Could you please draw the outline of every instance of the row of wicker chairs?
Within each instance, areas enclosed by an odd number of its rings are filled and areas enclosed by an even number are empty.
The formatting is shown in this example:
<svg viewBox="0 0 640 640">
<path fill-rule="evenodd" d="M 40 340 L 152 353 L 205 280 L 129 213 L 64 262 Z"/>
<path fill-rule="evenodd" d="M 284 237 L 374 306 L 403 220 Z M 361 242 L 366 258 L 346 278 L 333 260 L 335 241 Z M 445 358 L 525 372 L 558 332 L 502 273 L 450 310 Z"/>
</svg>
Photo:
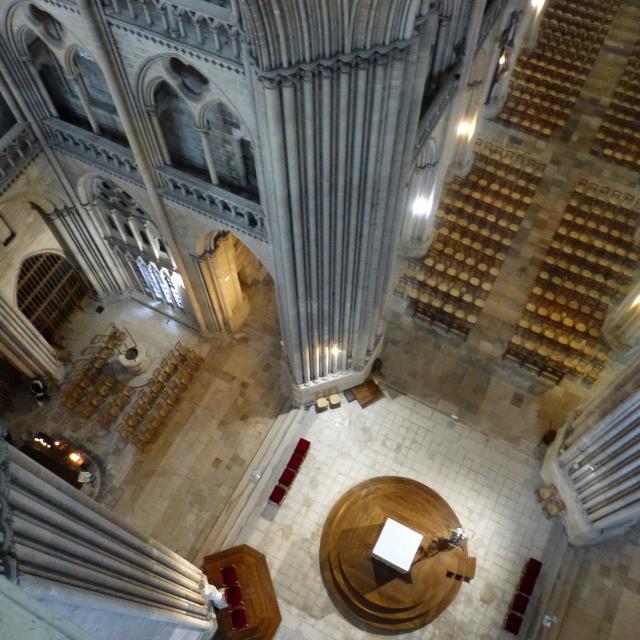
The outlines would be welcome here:
<svg viewBox="0 0 640 640">
<path fill-rule="evenodd" d="M 466 337 L 476 323 L 500 269 L 543 174 L 544 166 L 523 156 L 479 140 L 476 146 L 476 160 L 468 176 L 463 180 L 454 181 L 443 196 L 437 212 L 437 234 L 426 256 L 421 260 L 410 260 L 396 288 L 396 294 L 403 297 L 413 304 L 416 314 L 448 330 Z"/>
<path fill-rule="evenodd" d="M 509 93 L 499 117 L 504 124 L 541 137 L 549 137 L 556 128 L 563 127 L 567 121 L 604 40 L 619 4 L 619 0 L 614 0 L 605 6 L 594 0 L 586 0 L 580 4 L 556 0 L 546 8 L 541 22 L 536 50 L 528 53 L 522 52 L 513 71 Z"/>
<path fill-rule="evenodd" d="M 595 155 L 601 155 L 610 160 L 637 171 L 640 167 L 640 135 L 637 124 L 640 119 L 640 39 L 636 45 L 610 103 L 596 136 L 592 150 Z"/>
<path fill-rule="evenodd" d="M 533 288 L 504 356 L 558 382 L 568 373 L 595 382 L 606 363 L 608 348 L 601 332 L 608 308 L 614 299 L 619 299 L 625 294 L 635 272 L 639 257 L 633 245 L 633 237 L 640 221 L 640 211 L 636 208 L 634 198 L 582 180 L 577 186 L 568 204 L 561 222 L 552 240 Z"/>
<path fill-rule="evenodd" d="M 173 350 L 168 353 L 154 371 L 144 388 L 137 393 L 129 410 L 124 416 L 116 431 L 125 439 L 133 443 L 141 451 L 157 437 L 158 433 L 164 428 L 171 414 L 192 382 L 194 374 L 205 360 L 193 350 L 178 342 Z"/>
<path fill-rule="evenodd" d="M 104 367 L 115 352 L 124 342 L 126 335 L 118 326 L 112 325 L 107 334 L 95 336 L 91 344 L 82 357 L 75 365 L 70 374 L 61 395 L 61 404 L 70 411 L 86 419 L 92 418 L 98 412 L 105 415 L 107 423 L 109 417 L 115 418 L 114 413 L 117 406 L 125 406 L 129 387 L 118 382 L 111 376 L 104 373 Z"/>
</svg>

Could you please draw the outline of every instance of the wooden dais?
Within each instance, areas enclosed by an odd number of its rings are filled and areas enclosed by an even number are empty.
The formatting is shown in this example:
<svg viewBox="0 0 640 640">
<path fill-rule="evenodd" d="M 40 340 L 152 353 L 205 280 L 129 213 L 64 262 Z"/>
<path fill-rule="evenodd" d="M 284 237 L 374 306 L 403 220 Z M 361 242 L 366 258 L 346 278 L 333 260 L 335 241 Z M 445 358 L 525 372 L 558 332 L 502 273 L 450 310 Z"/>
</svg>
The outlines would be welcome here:
<svg viewBox="0 0 640 640">
<path fill-rule="evenodd" d="M 460 527 L 460 522 L 447 502 L 429 487 L 408 478 L 385 476 L 371 479 L 357 485 L 344 494 L 333 508 L 324 526 L 320 547 L 320 567 L 325 586 L 334 604 L 351 623 L 365 630 L 380 634 L 396 634 L 405 633 L 428 625 L 449 606 L 459 592 L 462 582 L 446 575 L 468 556 L 465 542 L 458 549 L 446 543 L 450 530 Z M 387 518 L 391 518 L 422 534 L 423 541 L 408 574 L 400 573 L 372 557 L 372 550 Z"/>
</svg>

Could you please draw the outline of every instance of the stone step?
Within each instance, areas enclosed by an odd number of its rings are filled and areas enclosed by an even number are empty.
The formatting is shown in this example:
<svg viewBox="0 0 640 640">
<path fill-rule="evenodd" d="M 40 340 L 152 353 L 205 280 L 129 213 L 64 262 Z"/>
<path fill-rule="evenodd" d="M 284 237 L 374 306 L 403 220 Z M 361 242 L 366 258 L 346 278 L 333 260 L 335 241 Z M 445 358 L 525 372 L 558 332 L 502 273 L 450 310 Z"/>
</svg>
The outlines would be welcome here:
<svg viewBox="0 0 640 640">
<path fill-rule="evenodd" d="M 570 546 L 565 532 L 560 522 L 556 521 L 554 525 L 542 558 L 544 566 L 541 576 L 542 582 L 537 586 L 535 600 L 531 603 L 533 607 L 527 613 L 520 636 L 529 640 L 557 640 L 568 604 L 584 554 L 584 549 Z M 558 622 L 549 628 L 542 626 L 545 615 L 558 618 Z"/>
</svg>

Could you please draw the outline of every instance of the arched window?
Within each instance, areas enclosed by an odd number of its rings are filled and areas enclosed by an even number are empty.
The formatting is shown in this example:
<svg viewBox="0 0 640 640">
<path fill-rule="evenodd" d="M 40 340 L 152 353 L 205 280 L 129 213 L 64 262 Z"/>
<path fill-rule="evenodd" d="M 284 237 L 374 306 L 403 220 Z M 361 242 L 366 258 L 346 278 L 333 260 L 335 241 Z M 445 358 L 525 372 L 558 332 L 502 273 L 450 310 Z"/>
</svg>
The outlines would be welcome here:
<svg viewBox="0 0 640 640">
<path fill-rule="evenodd" d="M 243 137 L 240 123 L 237 118 L 227 106 L 219 102 L 207 108 L 206 121 L 209 131 L 212 155 L 218 179 L 223 186 L 239 188 L 252 193 L 257 193 L 257 184 L 255 162 L 252 146 L 248 139 Z"/>
<path fill-rule="evenodd" d="M 80 306 L 89 292 L 88 288 L 81 276 L 63 256 L 52 253 L 39 253 L 28 258 L 22 263 L 18 279 L 17 294 L 18 307 L 48 341 L 52 342 L 56 331 L 75 309 Z"/>
<path fill-rule="evenodd" d="M 184 311 L 184 286 L 180 274 L 174 270 L 173 263 L 166 244 L 152 221 L 129 193 L 107 180 L 102 179 L 95 181 L 96 207 L 105 222 L 106 240 L 120 259 L 131 278 L 131 285 L 146 296 Z"/>
<path fill-rule="evenodd" d="M 169 305 L 184 310 L 183 297 L 184 290 L 180 276 L 175 272 L 171 272 L 166 268 L 159 268 L 154 262 L 150 261 L 147 264 L 140 256 L 134 262 L 136 273 L 142 286 L 142 289 L 145 294 Z"/>
<path fill-rule="evenodd" d="M 169 293 L 173 301 L 174 305 L 181 309 L 184 309 L 183 298 L 184 285 L 181 276 L 176 272 L 170 273 L 165 267 L 160 271 L 162 279 L 165 283 L 165 288 Z"/>
<path fill-rule="evenodd" d="M 157 89 L 154 96 L 157 109 L 160 126 L 171 164 L 176 168 L 196 176 L 201 179 L 209 181 L 209 174 L 200 135 L 196 130 L 194 116 L 187 102 L 178 95 L 167 83 L 163 82 Z"/>
<path fill-rule="evenodd" d="M 99 127 L 99 134 L 121 144 L 126 143 L 126 136 L 102 71 L 90 55 L 80 49 L 76 54 L 74 60 L 80 77 L 86 91 L 89 104 L 92 114 Z"/>
<path fill-rule="evenodd" d="M 55 41 L 60 41 L 64 30 L 62 24 L 57 19 L 47 12 L 32 4 L 33 5 L 29 5 L 29 15 L 32 22 L 42 28 L 48 37 Z"/>
<path fill-rule="evenodd" d="M 153 291 L 149 286 L 147 282 L 147 277 L 145 277 L 146 267 L 141 257 L 135 259 L 128 253 L 123 256 L 125 261 L 131 268 L 136 278 L 139 290 L 149 297 L 153 297 Z"/>
<path fill-rule="evenodd" d="M 59 63 L 45 43 L 35 35 L 28 47 L 29 56 L 51 101 L 60 119 L 90 131 L 92 128 L 79 98 Z"/>
</svg>

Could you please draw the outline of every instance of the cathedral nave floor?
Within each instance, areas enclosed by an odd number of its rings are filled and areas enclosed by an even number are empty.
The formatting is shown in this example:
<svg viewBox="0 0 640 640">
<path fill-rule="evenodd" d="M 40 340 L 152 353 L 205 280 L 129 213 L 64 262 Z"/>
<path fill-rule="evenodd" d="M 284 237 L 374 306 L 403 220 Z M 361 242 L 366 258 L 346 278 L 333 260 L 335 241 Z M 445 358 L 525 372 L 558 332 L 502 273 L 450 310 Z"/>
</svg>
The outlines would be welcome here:
<svg viewBox="0 0 640 640">
<path fill-rule="evenodd" d="M 388 395 L 363 411 L 355 401 L 316 416 L 314 411 L 301 412 L 297 424 L 290 430 L 289 443 L 264 477 L 261 497 L 234 543 L 249 544 L 267 555 L 283 618 L 277 637 L 281 640 L 346 640 L 376 637 L 349 624 L 334 608 L 322 583 L 318 555 L 320 538 L 326 518 L 339 497 L 356 484 L 373 476 L 404 475 L 427 485 L 440 494 L 455 511 L 465 529 L 473 533 L 468 552 L 478 558 L 477 578 L 464 586 L 450 607 L 428 627 L 400 637 L 414 638 L 496 640 L 513 591 L 524 563 L 530 556 L 541 557 L 548 542 L 556 539 L 558 529 L 545 519 L 533 493 L 539 481 L 539 460 L 496 438 L 489 438 L 403 395 L 392 400 Z M 311 447 L 303 466 L 281 506 L 267 505 L 267 497 L 299 435 L 311 440 Z"/>
</svg>

